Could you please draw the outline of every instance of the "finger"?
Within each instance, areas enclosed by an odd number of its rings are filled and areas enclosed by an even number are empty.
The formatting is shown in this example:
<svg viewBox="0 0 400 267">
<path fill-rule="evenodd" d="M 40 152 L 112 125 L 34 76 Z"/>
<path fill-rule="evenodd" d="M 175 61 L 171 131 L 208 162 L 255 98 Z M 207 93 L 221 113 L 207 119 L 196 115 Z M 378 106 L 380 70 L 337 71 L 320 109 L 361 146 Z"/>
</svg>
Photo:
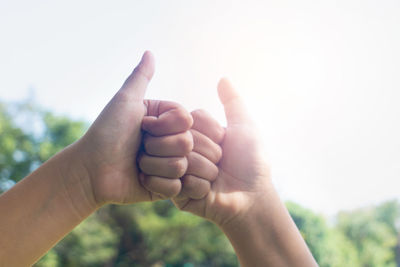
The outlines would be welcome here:
<svg viewBox="0 0 400 267">
<path fill-rule="evenodd" d="M 213 181 L 217 178 L 218 174 L 218 169 L 216 165 L 206 158 L 198 153 L 194 152 L 190 152 L 187 156 L 188 165 L 187 169 L 186 174 L 191 175 L 192 175 L 205 179 L 209 181 Z"/>
<path fill-rule="evenodd" d="M 191 175 L 185 175 L 185 176 L 181 178 L 182 184 L 182 188 L 178 196 L 176 197 L 181 198 L 201 199 L 203 198 L 208 194 L 211 188 L 211 186 L 210 182 L 204 179 Z"/>
<path fill-rule="evenodd" d="M 237 92 L 226 78 L 222 78 L 218 85 L 218 91 L 220 100 L 224 107 L 226 117 L 228 125 L 248 123 L 249 121 L 249 117 L 246 110 L 245 106 L 242 100 Z"/>
<path fill-rule="evenodd" d="M 180 105 L 176 103 L 167 101 L 147 100 L 146 99 L 145 104 L 147 108 L 147 116 L 144 117 L 142 121 L 142 129 L 154 136 L 158 136 L 169 135 L 184 132 L 190 129 L 193 123 L 192 115 L 184 108 Z"/>
<path fill-rule="evenodd" d="M 143 175 L 141 181 L 142 185 L 149 191 L 155 194 L 160 195 L 162 199 L 170 198 L 176 196 L 180 193 L 182 186 L 181 181 L 178 179 L 166 179 L 162 177 Z"/>
<path fill-rule="evenodd" d="M 195 199 L 183 196 L 180 194 L 175 197 L 171 199 L 175 206 L 179 209 L 183 211 L 187 211 L 202 217 L 206 217 L 207 213 L 206 215 L 207 209 L 206 210 L 207 202 L 204 198 L 205 198 L 209 196 L 209 194 L 212 194 L 211 189 L 210 192 L 207 194 L 201 199 Z M 181 193 L 182 191 L 184 189 L 181 189 Z"/>
<path fill-rule="evenodd" d="M 199 110 L 192 111 L 191 114 L 193 118 L 193 124 L 192 129 L 194 129 L 208 137 L 216 143 L 218 144 L 222 142 L 225 132 L 224 128 L 207 112 L 203 110 L 199 109 Z"/>
<path fill-rule="evenodd" d="M 125 95 L 127 98 L 127 100 L 137 101 L 138 100 L 143 100 L 147 87 L 154 73 L 155 65 L 154 61 L 154 57 L 151 52 L 147 51 L 143 54 L 141 61 L 127 79 L 118 93 Z"/>
<path fill-rule="evenodd" d="M 144 147 L 147 154 L 152 156 L 167 157 L 182 157 L 188 154 L 193 148 L 194 142 L 193 144 L 193 139 L 192 135 L 190 131 L 186 131 L 186 132 L 174 135 L 170 135 L 159 137 L 155 137 L 148 134 L 145 134 L 143 138 Z"/>
<path fill-rule="evenodd" d="M 188 164 L 186 157 L 168 157 L 164 158 L 160 157 L 154 157 L 144 154 L 140 155 L 138 160 L 140 169 L 144 174 L 149 175 L 165 177 L 166 178 L 177 179 L 183 176 L 187 170 Z"/>
<path fill-rule="evenodd" d="M 220 146 L 215 143 L 209 138 L 201 133 L 197 131 L 192 129 L 190 131 L 193 137 L 193 141 L 194 145 L 193 147 L 193 151 L 198 153 L 200 154 L 215 164 L 217 164 L 221 158 L 222 156 L 222 150 Z"/>
</svg>

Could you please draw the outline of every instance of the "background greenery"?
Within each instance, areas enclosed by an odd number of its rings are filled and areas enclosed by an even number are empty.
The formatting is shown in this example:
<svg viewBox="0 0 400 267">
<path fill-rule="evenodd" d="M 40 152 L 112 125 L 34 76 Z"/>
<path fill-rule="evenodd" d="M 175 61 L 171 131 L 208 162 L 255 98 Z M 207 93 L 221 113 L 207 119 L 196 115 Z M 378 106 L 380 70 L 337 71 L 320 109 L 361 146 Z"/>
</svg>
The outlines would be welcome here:
<svg viewBox="0 0 400 267">
<path fill-rule="evenodd" d="M 101 209 L 83 222 L 42 258 L 35 266 L 39 267 L 52 266 L 165 266 L 238 266 L 232 247 L 217 227 L 205 220 L 177 210 L 170 201 L 160 201 L 155 203 L 121 206 L 109 205 Z M 398 256 L 400 207 L 398 201 L 394 200 L 379 205 L 340 213 L 328 222 L 323 216 L 292 202 L 288 202 L 287 207 L 320 266 L 397 266 L 399 262 Z M 28 102 L 21 104 L 11 104 L 0 103 L 0 193 L 5 191 L 58 151 L 79 138 L 87 128 L 87 123 L 52 114 Z"/>
</svg>

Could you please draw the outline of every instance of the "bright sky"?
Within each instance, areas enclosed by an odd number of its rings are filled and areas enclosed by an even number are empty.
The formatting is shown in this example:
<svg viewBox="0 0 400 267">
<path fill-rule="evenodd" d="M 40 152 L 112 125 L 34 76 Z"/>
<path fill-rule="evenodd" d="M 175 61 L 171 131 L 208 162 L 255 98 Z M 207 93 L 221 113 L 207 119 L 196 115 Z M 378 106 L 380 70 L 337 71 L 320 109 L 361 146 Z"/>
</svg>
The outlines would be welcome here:
<svg viewBox="0 0 400 267">
<path fill-rule="evenodd" d="M 205 108 L 224 124 L 223 112 L 216 95 L 216 84 L 221 76 L 229 77 L 244 97 L 252 115 L 259 125 L 271 165 L 275 184 L 284 199 L 294 200 L 316 211 L 329 215 L 341 209 L 349 209 L 400 196 L 400 75 L 400 1 L 281 1 L 196 1 L 192 0 L 172 1 L 98 1 L 30 1 L 26 0 L 0 1 L 0 99 L 4 101 L 23 100 L 33 93 L 37 102 L 59 113 L 92 121 L 119 87 L 138 61 L 145 50 L 150 50 L 155 54 L 157 71 L 148 91 L 148 98 L 166 99 L 182 102 L 188 109 Z"/>
</svg>

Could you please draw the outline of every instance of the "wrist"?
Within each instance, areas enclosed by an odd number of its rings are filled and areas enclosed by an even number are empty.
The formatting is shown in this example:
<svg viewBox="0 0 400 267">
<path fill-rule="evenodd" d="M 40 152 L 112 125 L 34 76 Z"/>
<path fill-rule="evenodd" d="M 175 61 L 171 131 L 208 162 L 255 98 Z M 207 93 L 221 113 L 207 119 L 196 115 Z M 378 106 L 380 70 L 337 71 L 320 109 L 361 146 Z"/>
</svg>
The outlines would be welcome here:
<svg viewBox="0 0 400 267">
<path fill-rule="evenodd" d="M 62 181 L 61 182 L 64 188 L 66 196 L 69 200 L 71 205 L 81 217 L 85 217 L 97 209 L 101 206 L 96 200 L 91 180 L 90 171 L 86 163 L 85 156 L 85 150 L 80 139 L 66 148 L 53 158 L 59 162 L 58 167 Z"/>
<path fill-rule="evenodd" d="M 258 224 L 266 223 L 264 220 L 260 220 L 260 216 L 264 217 L 266 215 L 273 213 L 273 210 L 280 206 L 281 202 L 274 187 L 269 180 L 263 187 L 263 191 L 248 193 L 246 199 L 247 204 L 237 215 L 226 221 L 222 224 L 218 225 L 220 229 L 226 233 L 234 232 L 241 229 L 248 228 L 248 230 L 252 230 L 257 231 L 254 227 L 258 227 L 257 223 Z M 271 222 L 267 221 L 267 225 L 263 224 L 262 228 L 263 227 L 271 227 L 270 223 Z"/>
<path fill-rule="evenodd" d="M 317 266 L 301 235 L 273 186 L 271 185 L 265 192 L 264 196 L 259 195 L 254 203 L 242 216 L 238 216 L 223 226 L 221 228 L 231 242 L 242 266 Z"/>
</svg>

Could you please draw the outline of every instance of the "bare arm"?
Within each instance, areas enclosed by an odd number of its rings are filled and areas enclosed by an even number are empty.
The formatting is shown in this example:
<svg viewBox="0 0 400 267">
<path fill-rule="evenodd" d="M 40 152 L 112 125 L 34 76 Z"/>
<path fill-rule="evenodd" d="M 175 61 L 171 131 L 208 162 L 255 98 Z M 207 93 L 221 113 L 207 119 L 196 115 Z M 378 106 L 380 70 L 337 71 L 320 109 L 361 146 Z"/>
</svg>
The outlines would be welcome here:
<svg viewBox="0 0 400 267">
<path fill-rule="evenodd" d="M 271 182 L 269 169 L 265 161 L 260 148 L 261 143 L 257 137 L 257 132 L 251 119 L 248 115 L 241 99 L 228 81 L 222 80 L 219 85 L 219 95 L 224 108 L 228 123 L 226 136 L 222 146 L 224 152 L 232 153 L 232 155 L 225 154 L 220 164 L 220 175 L 230 185 L 225 188 L 225 195 L 220 195 L 220 199 L 230 199 L 230 203 L 215 202 L 220 211 L 226 212 L 226 217 L 216 220 L 217 225 L 223 230 L 233 245 L 242 266 L 317 266 L 315 261 L 287 210 L 281 201 Z"/>
<path fill-rule="evenodd" d="M 224 107 L 228 124 L 225 130 L 209 115 L 203 111 L 192 112 L 194 123 L 191 131 L 194 138 L 194 150 L 210 159 L 215 158 L 218 169 L 216 178 L 209 180 L 212 182 L 210 190 L 204 198 L 198 199 L 195 195 L 201 190 L 199 186 L 185 189 L 185 182 L 181 194 L 172 199 L 176 206 L 183 210 L 188 211 L 212 221 L 218 225 L 230 240 L 235 250 L 241 265 L 246 267 L 285 266 L 317 266 L 315 261 L 287 210 L 281 201 L 271 182 L 269 169 L 260 150 L 260 145 L 254 125 L 247 113 L 241 100 L 228 81 L 222 80 L 218 88 L 221 101 Z M 222 149 L 222 158 L 211 154 L 220 155 L 216 148 L 219 144 Z"/>
<path fill-rule="evenodd" d="M 0 196 L 0 266 L 30 266 L 71 230 L 99 207 L 108 203 L 126 204 L 158 199 L 158 197 L 141 185 L 140 173 L 136 162 L 142 140 L 141 127 L 143 116 L 148 115 L 152 117 L 151 124 L 162 130 L 167 125 L 167 133 L 171 136 L 182 136 L 192 125 L 192 116 L 179 105 L 172 102 L 162 101 L 143 100 L 146 88 L 154 72 L 154 63 L 150 53 L 145 53 L 140 63 L 126 81 L 122 87 L 104 109 L 85 135 L 79 140 L 56 155 L 8 191 Z M 186 171 L 187 165 L 186 157 L 177 155 L 171 162 L 162 161 L 160 165 L 164 173 L 172 173 L 173 178 L 161 183 L 154 181 L 153 185 L 166 189 L 162 193 L 166 198 L 179 194 L 181 187 L 179 177 Z M 192 139 L 184 140 L 190 144 L 183 146 L 191 149 Z"/>
<path fill-rule="evenodd" d="M 317 266 L 303 239 L 288 212 L 286 208 L 280 200 L 275 190 L 271 187 L 266 195 L 260 197 L 258 201 L 244 214 L 233 219 L 220 227 L 229 239 L 235 250 L 239 260 L 242 266 Z"/>
<path fill-rule="evenodd" d="M 65 235 L 98 208 L 94 196 L 86 193 L 91 192 L 89 178 L 86 170 L 78 160 L 77 149 L 77 144 L 74 144 L 55 156 L 15 186 L 0 196 L 0 212 L 1 216 L 0 227 L 0 266 L 27 266 L 32 264 L 36 261 L 49 249 L 53 246 Z"/>
</svg>

